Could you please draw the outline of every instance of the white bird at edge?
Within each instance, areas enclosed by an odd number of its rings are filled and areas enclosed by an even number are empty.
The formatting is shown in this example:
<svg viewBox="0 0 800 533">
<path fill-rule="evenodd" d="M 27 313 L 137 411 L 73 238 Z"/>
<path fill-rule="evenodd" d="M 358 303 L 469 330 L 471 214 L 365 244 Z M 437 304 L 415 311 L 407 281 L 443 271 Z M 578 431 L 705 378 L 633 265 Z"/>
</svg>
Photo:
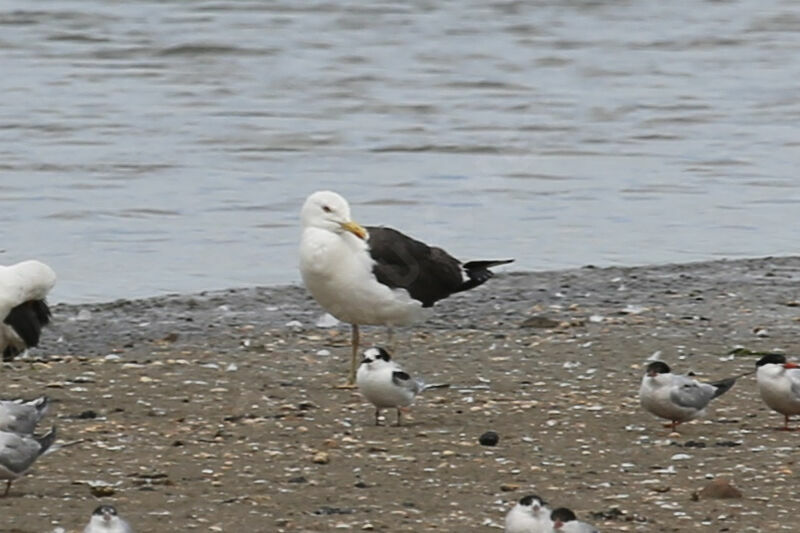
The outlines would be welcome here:
<svg viewBox="0 0 800 533">
<path fill-rule="evenodd" d="M 641 384 L 639 394 L 640 402 L 643 408 L 656 416 L 670 420 L 669 426 L 674 432 L 678 424 L 694 419 L 705 414 L 705 410 L 709 403 L 732 388 L 738 378 L 753 372 L 748 372 L 737 376 L 708 383 L 702 383 L 689 376 L 673 374 L 669 366 L 661 361 L 654 361 L 647 365 Z"/>
<path fill-rule="evenodd" d="M 427 317 L 434 303 L 453 294 L 477 287 L 492 277 L 491 267 L 510 263 L 514 259 L 461 262 L 440 248 L 429 246 L 390 228 L 361 226 L 352 220 L 349 205 L 343 197 L 332 191 L 317 191 L 307 198 L 301 210 L 302 232 L 299 253 L 299 267 L 305 285 L 313 297 L 323 308 L 337 319 L 352 324 L 352 352 L 348 386 L 354 385 L 360 337 L 359 325 L 382 325 L 390 327 L 410 325 Z"/>
<path fill-rule="evenodd" d="M 781 354 L 767 354 L 756 362 L 756 375 L 759 392 L 764 402 L 772 409 L 784 415 L 784 426 L 780 429 L 788 431 L 790 416 L 800 414 L 800 365 L 793 362 L 788 362 L 785 356 Z"/>
<path fill-rule="evenodd" d="M 0 329 L 0 352 L 4 361 L 10 361 L 29 348 L 37 346 L 39 342 L 42 328 L 50 322 L 51 314 L 45 298 L 56 282 L 56 275 L 50 267 L 40 261 L 28 260 L 9 266 L 0 266 Z"/>
<path fill-rule="evenodd" d="M 356 381 L 359 390 L 363 396 L 375 406 L 375 424 L 380 425 L 380 410 L 386 408 L 397 408 L 397 425 L 401 426 L 401 408 L 411 405 L 419 393 L 430 389 L 447 388 L 450 384 L 426 384 L 421 380 L 413 378 L 392 360 L 388 352 L 380 347 L 373 347 L 365 350 L 363 359 L 358 369 Z"/>
</svg>

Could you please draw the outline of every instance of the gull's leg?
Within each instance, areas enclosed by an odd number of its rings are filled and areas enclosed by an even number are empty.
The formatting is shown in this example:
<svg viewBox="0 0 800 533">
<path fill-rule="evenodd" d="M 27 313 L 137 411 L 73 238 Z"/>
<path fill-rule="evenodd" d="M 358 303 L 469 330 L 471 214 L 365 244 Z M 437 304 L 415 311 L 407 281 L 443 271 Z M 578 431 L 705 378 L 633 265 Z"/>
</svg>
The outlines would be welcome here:
<svg viewBox="0 0 800 533">
<path fill-rule="evenodd" d="M 9 493 L 11 485 L 13 480 L 8 479 L 7 482 L 6 489 L 3 495 L 3 497 L 6 497 Z"/>
<path fill-rule="evenodd" d="M 388 351 L 392 354 L 394 354 L 395 350 L 394 335 L 394 329 L 391 325 L 387 327 L 388 332 L 388 336 L 387 343 Z"/>
<path fill-rule="evenodd" d="M 398 427 L 401 426 L 401 410 L 398 406 L 397 411 L 397 425 Z"/>
<path fill-rule="evenodd" d="M 355 385 L 356 372 L 357 366 L 357 361 L 360 338 L 359 328 L 357 324 L 352 324 L 352 352 L 350 372 L 348 379 L 348 385 L 351 386 Z"/>
</svg>

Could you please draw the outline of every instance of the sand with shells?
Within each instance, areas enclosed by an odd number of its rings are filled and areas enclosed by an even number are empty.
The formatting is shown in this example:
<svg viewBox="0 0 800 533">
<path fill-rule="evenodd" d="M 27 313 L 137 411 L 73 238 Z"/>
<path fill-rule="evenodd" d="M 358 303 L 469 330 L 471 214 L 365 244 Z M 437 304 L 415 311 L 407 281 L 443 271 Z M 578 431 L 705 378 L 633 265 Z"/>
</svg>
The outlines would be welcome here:
<svg viewBox="0 0 800 533">
<path fill-rule="evenodd" d="M 604 531 L 796 531 L 799 434 L 774 431 L 783 419 L 762 405 L 753 376 L 745 377 L 713 406 L 708 418 L 684 425 L 676 436 L 639 408 L 637 395 L 644 359 L 657 352 L 677 370 L 692 370 L 702 379 L 721 378 L 751 369 L 759 351 L 793 352 L 800 336 L 800 258 L 770 258 L 634 268 L 586 268 L 556 272 L 503 274 L 483 287 L 440 303 L 434 319 L 396 334 L 396 357 L 408 370 L 454 386 L 420 397 L 403 427 L 373 426 L 373 411 L 354 391 L 335 388 L 344 380 L 349 353 L 347 325 L 317 324 L 322 312 L 300 287 L 258 288 L 80 306 L 58 305 L 41 349 L 2 368 L 3 396 L 48 394 L 55 400 L 46 422 L 57 424 L 61 442 L 81 441 L 47 456 L 0 501 L 0 532 L 44 533 L 59 527 L 79 532 L 98 502 L 115 504 L 140 532 L 185 531 L 317 532 L 338 530 L 401 532 L 488 532 L 500 530 L 505 512 L 520 496 L 533 491 L 555 504 L 568 506 Z M 706 499 L 695 494 L 712 480 L 726 478 L 742 492 L 742 499 Z M 477 438 L 489 429 L 501 436 L 497 447 L 481 446 Z M 385 330 L 367 327 L 366 343 L 384 343 Z"/>
</svg>

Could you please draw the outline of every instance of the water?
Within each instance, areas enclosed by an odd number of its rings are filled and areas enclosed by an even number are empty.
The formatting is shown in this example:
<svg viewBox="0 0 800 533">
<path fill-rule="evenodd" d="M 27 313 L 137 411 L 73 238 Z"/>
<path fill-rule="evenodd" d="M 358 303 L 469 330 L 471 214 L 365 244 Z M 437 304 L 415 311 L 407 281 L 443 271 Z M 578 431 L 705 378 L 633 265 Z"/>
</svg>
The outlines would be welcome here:
<svg viewBox="0 0 800 533">
<path fill-rule="evenodd" d="M 636 264 L 798 253 L 796 235 L 800 210 L 800 9 L 794 1 L 582 1 L 502 2 L 481 0 L 388 2 L 214 1 L 125 2 L 37 0 L 0 2 L 0 264 L 38 256 L 60 273 L 53 301 L 83 302 L 240 286 L 297 282 L 298 210 L 308 192 L 331 187 L 350 199 L 357 221 L 392 225 L 465 259 L 514 256 L 517 269 L 550 269 L 591 264 Z"/>
</svg>

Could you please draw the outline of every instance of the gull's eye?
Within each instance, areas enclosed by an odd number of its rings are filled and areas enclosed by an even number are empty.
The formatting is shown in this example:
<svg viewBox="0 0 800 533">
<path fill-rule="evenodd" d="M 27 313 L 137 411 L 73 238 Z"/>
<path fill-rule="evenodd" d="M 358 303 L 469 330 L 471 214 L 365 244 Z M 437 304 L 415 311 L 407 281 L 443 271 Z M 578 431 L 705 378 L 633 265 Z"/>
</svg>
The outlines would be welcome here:
<svg viewBox="0 0 800 533">
<path fill-rule="evenodd" d="M 322 207 L 323 211 L 327 213 L 331 213 L 332 211 L 332 209 L 327 205 L 323 205 Z"/>
</svg>

